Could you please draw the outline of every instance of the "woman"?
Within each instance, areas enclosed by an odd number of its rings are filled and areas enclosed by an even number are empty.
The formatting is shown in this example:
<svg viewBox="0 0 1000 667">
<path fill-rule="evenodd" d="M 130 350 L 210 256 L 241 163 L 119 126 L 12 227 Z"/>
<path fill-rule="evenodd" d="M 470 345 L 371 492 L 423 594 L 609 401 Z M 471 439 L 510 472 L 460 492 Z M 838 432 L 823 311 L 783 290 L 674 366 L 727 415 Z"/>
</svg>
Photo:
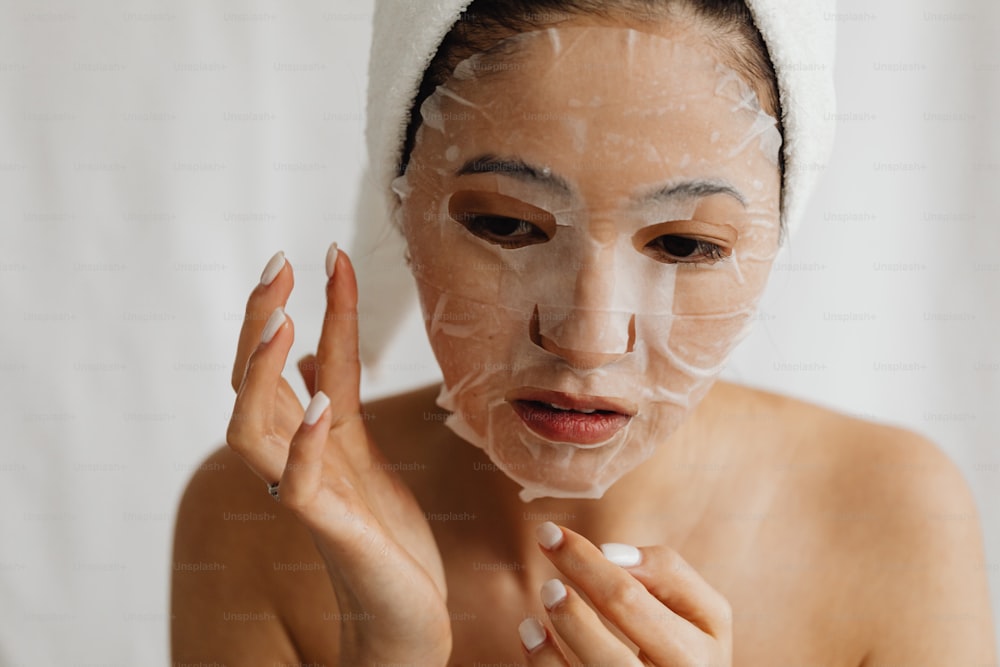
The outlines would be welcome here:
<svg viewBox="0 0 1000 667">
<path fill-rule="evenodd" d="M 280 253 L 270 260 L 250 298 L 232 378 L 238 395 L 226 441 L 188 486 L 178 519 L 174 559 L 219 565 L 174 576 L 174 661 L 229 664 L 466 665 L 995 664 L 976 509 L 960 474 L 933 445 L 915 434 L 851 419 L 798 401 L 715 380 L 725 359 L 747 330 L 786 225 L 802 203 L 795 141 L 805 141 L 789 110 L 797 98 L 770 65 L 767 48 L 743 4 L 719 2 L 561 2 L 473 3 L 446 35 L 413 100 L 407 133 L 381 131 L 399 159 L 390 197 L 391 212 L 404 237 L 444 384 L 360 406 L 356 282 L 351 260 L 333 245 L 327 257 L 328 310 L 316 355 L 298 365 L 313 398 L 305 412 L 281 374 L 295 332 L 283 308 L 293 287 L 293 268 Z M 265 479 L 277 505 L 261 491 Z"/>
</svg>

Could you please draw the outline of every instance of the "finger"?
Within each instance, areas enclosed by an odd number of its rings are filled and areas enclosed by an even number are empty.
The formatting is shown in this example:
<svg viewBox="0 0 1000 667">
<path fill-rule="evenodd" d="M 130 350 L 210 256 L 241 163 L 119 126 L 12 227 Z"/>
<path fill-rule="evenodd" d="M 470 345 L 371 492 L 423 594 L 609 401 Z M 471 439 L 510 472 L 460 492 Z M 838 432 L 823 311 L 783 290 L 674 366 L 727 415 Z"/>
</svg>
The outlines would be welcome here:
<svg viewBox="0 0 1000 667">
<path fill-rule="evenodd" d="M 294 324 L 280 307 L 274 310 L 266 322 L 256 349 L 247 361 L 246 371 L 240 384 L 226 436 L 227 442 L 248 464 L 256 473 L 269 483 L 279 478 L 285 462 L 287 443 L 295 427 L 275 421 L 275 412 L 285 414 L 285 410 L 276 410 L 275 403 L 279 398 L 277 389 L 288 352 L 294 339 Z"/>
<path fill-rule="evenodd" d="M 593 544 L 572 530 L 547 522 L 538 527 L 539 539 L 543 552 L 558 569 L 589 599 L 596 609 L 634 643 L 656 664 L 687 664 L 687 657 L 703 649 L 706 635 L 702 631 L 655 598 L 640 581 L 627 572 L 623 567 L 612 562 Z"/>
<path fill-rule="evenodd" d="M 316 357 L 312 354 L 307 354 L 297 362 L 297 367 L 310 396 L 316 395 Z"/>
<path fill-rule="evenodd" d="M 322 392 L 316 392 L 305 412 L 302 423 L 290 444 L 286 464 L 279 483 L 281 502 L 296 510 L 306 510 L 319 493 L 322 483 L 323 461 L 323 452 L 326 445 L 330 427 L 329 398 Z"/>
<path fill-rule="evenodd" d="M 360 366 L 358 350 L 357 305 L 357 284 L 353 267 L 347 255 L 332 244 L 329 250 L 327 259 L 328 275 L 332 274 L 327 283 L 327 308 L 316 357 L 316 388 L 329 396 L 335 425 L 345 420 L 357 417 L 360 412 Z"/>
<path fill-rule="evenodd" d="M 664 546 L 639 547 L 641 559 L 638 565 L 627 567 L 627 572 L 641 582 L 651 594 L 672 610 L 716 638 L 725 638 L 731 636 L 732 612 L 728 600 L 714 588 L 689 564 L 674 550 Z"/>
<path fill-rule="evenodd" d="M 562 641 L 584 664 L 613 665 L 624 667 L 643 667 L 635 653 L 621 641 L 606 627 L 597 614 L 576 592 L 566 586 L 558 579 L 551 579 L 543 585 L 540 593 L 543 604 L 547 610 L 554 629 Z"/>
<path fill-rule="evenodd" d="M 247 302 L 232 373 L 231 382 L 234 389 L 238 389 L 243 378 L 248 360 L 259 344 L 262 331 L 268 318 L 276 307 L 285 305 L 294 284 L 293 272 L 283 253 L 279 252 L 270 259 L 261 275 L 261 280 L 253 290 Z"/>
<path fill-rule="evenodd" d="M 550 633 L 546 629 L 537 619 L 529 617 L 523 620 L 519 626 L 518 630 L 528 667 L 569 667 L 569 662 L 558 647 Z"/>
</svg>

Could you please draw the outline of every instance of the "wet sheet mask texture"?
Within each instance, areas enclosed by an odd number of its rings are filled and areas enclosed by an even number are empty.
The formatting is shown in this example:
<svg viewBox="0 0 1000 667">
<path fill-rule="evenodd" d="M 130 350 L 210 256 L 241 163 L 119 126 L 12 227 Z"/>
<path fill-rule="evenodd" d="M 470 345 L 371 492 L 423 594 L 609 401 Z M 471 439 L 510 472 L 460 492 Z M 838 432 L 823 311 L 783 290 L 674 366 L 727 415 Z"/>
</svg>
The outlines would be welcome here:
<svg viewBox="0 0 1000 667">
<path fill-rule="evenodd" d="M 446 424 L 462 438 L 484 450 L 497 467 L 522 486 L 522 501 L 543 497 L 596 498 L 665 443 L 712 386 L 733 348 L 747 334 L 778 247 L 781 139 L 775 119 L 763 111 L 751 87 L 703 47 L 631 29 L 604 26 L 555 28 L 517 35 L 463 62 L 421 107 L 423 119 L 406 173 L 392 184 L 400 203 L 395 215 L 405 234 L 431 343 L 445 379 L 438 403 L 451 413 Z M 540 403 L 560 404 L 545 392 L 559 392 L 581 401 L 567 414 Z"/>
</svg>

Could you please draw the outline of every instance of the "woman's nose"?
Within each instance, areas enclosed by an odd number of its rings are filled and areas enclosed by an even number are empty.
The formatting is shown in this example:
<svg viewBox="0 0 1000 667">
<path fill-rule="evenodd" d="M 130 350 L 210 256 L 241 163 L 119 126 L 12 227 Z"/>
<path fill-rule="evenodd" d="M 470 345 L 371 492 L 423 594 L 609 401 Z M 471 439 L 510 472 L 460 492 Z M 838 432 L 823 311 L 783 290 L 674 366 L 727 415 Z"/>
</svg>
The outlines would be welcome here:
<svg viewBox="0 0 1000 667">
<path fill-rule="evenodd" d="M 575 245 L 575 271 L 570 284 L 548 286 L 547 302 L 536 301 L 531 323 L 531 339 L 539 347 L 562 358 L 573 367 L 581 369 L 594 369 L 614 362 L 633 351 L 635 343 L 635 299 L 641 286 L 632 284 L 628 274 L 620 270 L 615 225 L 608 220 L 594 220 L 581 242 Z"/>
<path fill-rule="evenodd" d="M 583 370 L 595 369 L 614 362 L 633 351 L 635 343 L 635 316 L 627 313 L 579 308 L 562 309 L 558 308 L 540 308 L 536 306 L 533 313 L 530 328 L 531 340 L 541 348 L 564 359 L 570 366 Z"/>
</svg>

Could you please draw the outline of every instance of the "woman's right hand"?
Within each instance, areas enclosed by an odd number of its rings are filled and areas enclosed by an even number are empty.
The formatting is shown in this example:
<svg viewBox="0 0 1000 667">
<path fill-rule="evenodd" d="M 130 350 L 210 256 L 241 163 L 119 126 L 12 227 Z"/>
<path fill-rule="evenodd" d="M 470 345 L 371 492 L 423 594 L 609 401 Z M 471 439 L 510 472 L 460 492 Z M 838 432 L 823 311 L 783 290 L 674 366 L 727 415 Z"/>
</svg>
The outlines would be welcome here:
<svg viewBox="0 0 1000 667">
<path fill-rule="evenodd" d="M 424 513 L 409 490 L 377 448 L 368 431 L 360 404 L 356 278 L 349 258 L 333 246 L 328 256 L 327 308 L 316 355 L 300 362 L 300 369 L 313 400 L 306 412 L 281 374 L 294 338 L 294 326 L 283 310 L 294 283 L 292 268 L 280 253 L 273 258 L 248 301 L 232 378 L 237 397 L 227 432 L 227 442 L 266 483 L 278 481 L 280 501 L 308 528 L 327 566 L 340 609 L 340 664 L 401 663 L 441 667 L 450 655 L 452 641 L 443 563 Z"/>
</svg>

